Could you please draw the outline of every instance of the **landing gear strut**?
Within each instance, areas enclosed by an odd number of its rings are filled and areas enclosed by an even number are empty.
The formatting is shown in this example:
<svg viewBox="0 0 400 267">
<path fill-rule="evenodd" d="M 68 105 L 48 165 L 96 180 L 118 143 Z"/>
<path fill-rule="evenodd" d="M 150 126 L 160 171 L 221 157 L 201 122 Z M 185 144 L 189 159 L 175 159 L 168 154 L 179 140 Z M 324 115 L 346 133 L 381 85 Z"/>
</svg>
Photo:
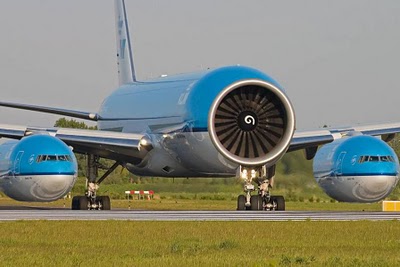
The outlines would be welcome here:
<svg viewBox="0 0 400 267">
<path fill-rule="evenodd" d="M 87 190 L 84 196 L 77 196 L 73 197 L 72 202 L 72 210 L 111 210 L 111 204 L 109 196 L 98 196 L 97 193 L 100 183 L 112 173 L 120 164 L 119 162 L 115 162 L 106 172 L 103 176 L 96 181 L 98 175 L 98 171 L 99 167 L 103 167 L 99 162 L 99 157 L 90 153 L 87 157 Z"/>
<path fill-rule="evenodd" d="M 253 168 L 240 166 L 239 169 L 240 177 L 245 180 L 244 189 L 245 195 L 239 195 L 237 202 L 237 210 L 254 210 L 277 211 L 281 211 L 285 210 L 285 201 L 283 196 L 270 196 L 270 190 L 273 186 L 273 184 L 275 173 L 275 165 L 267 169 L 265 166 L 257 168 Z M 250 195 L 256 190 L 253 182 L 256 182 L 258 186 L 256 195 Z"/>
</svg>

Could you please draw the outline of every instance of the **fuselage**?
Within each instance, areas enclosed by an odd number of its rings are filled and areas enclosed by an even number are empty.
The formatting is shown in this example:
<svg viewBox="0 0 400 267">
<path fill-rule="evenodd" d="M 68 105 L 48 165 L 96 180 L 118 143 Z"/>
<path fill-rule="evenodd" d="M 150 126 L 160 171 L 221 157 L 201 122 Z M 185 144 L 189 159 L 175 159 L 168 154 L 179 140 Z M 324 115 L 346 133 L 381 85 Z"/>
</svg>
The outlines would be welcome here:
<svg viewBox="0 0 400 267">
<path fill-rule="evenodd" d="M 61 198 L 69 192 L 76 181 L 77 175 L 77 163 L 74 155 L 71 149 L 64 143 L 60 140 L 46 134 L 47 135 L 37 135 L 25 137 L 19 141 L 8 141 L 0 146 L 0 190 L 10 197 L 17 200 L 24 201 L 33 201 L 42 202 L 53 201 Z"/>
<path fill-rule="evenodd" d="M 210 109 L 215 99 L 223 89 L 238 81 L 255 79 L 269 83 L 283 91 L 282 87 L 269 76 L 255 69 L 241 66 L 232 66 L 190 74 L 163 77 L 155 80 L 144 82 L 137 82 L 125 85 L 113 92 L 103 103 L 99 111 L 99 115 L 102 119 L 98 121 L 98 129 L 123 132 L 146 133 L 152 141 L 154 148 L 140 166 L 127 164 L 127 168 L 132 172 L 138 175 L 149 176 L 191 177 L 204 177 L 208 176 L 219 177 L 235 176 L 238 165 L 222 156 L 215 147 L 210 138 L 208 127 Z"/>
<path fill-rule="evenodd" d="M 347 202 L 376 202 L 386 197 L 394 188 L 398 182 L 399 166 L 398 158 L 392 148 L 378 138 L 369 136 L 355 136 L 338 140 L 324 146 L 317 153 L 313 163 L 314 169 L 314 175 L 318 183 L 328 195 L 337 200 Z"/>
</svg>

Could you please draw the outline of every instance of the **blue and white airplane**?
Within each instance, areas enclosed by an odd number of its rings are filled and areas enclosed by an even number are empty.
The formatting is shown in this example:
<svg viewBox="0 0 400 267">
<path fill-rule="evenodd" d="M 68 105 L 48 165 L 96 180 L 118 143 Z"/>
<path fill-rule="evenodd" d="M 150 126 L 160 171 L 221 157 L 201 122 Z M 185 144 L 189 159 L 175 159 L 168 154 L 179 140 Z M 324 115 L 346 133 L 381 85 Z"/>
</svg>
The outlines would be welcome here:
<svg viewBox="0 0 400 267">
<path fill-rule="evenodd" d="M 122 165 L 134 174 L 142 176 L 177 177 L 241 177 L 244 182 L 244 194 L 238 195 L 237 210 L 285 210 L 284 196 L 275 196 L 271 194 L 275 173 L 275 165 L 287 152 L 304 149 L 307 160 L 314 159 L 314 172 L 318 183 L 328 195 L 339 201 L 358 202 L 373 202 L 381 200 L 390 194 L 398 182 L 399 164 L 397 156 L 387 144 L 400 130 L 400 123 L 386 124 L 306 131 L 296 131 L 294 109 L 286 93 L 277 81 L 259 70 L 242 66 L 230 66 L 193 73 L 169 76 L 147 81 L 137 81 L 134 66 L 124 0 L 115 0 L 117 43 L 117 56 L 120 87 L 104 100 L 98 111 L 94 113 L 23 104 L 0 102 L 0 106 L 9 107 L 73 117 L 97 122 L 98 131 L 55 128 L 43 128 L 7 125 L 0 125 L 0 137 L 21 140 L 7 142 L 0 147 L 0 187 L 6 195 L 21 201 L 51 201 L 64 196 L 72 186 L 76 177 L 76 161 L 70 150 L 87 155 L 88 184 L 85 195 L 74 197 L 71 209 L 110 209 L 110 199 L 106 196 L 98 196 L 97 191 L 101 183 L 117 166 Z M 99 158 L 112 159 L 115 163 L 101 178 L 97 176 Z"/>
<path fill-rule="evenodd" d="M 4 192 L 11 198 L 22 201 L 31 201 L 44 202 L 57 200 L 61 198 L 70 191 L 75 183 L 77 176 L 77 162 L 74 154 L 71 148 L 66 145 L 63 141 L 45 134 L 37 134 L 24 138 L 19 141 L 13 140 L 3 143 L 0 147 L 0 188 Z"/>
<path fill-rule="evenodd" d="M 365 135 L 360 135 L 349 138 L 344 138 L 323 146 L 318 151 L 313 163 L 314 175 L 318 183 L 329 196 L 335 199 L 346 202 L 374 202 L 385 198 L 397 183 L 399 163 L 396 154 L 388 145 L 377 138 Z"/>
</svg>

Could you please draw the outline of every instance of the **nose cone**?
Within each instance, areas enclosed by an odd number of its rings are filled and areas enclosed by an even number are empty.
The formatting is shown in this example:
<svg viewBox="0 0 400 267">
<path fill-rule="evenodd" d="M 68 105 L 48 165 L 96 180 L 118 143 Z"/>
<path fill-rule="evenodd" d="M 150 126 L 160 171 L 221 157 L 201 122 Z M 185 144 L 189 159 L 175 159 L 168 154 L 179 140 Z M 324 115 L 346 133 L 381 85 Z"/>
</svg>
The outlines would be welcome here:
<svg viewBox="0 0 400 267">
<path fill-rule="evenodd" d="M 342 202 L 373 203 L 382 200 L 390 194 L 396 186 L 399 179 L 397 175 L 375 175 L 371 176 L 357 176 L 337 177 L 321 178 L 317 180 L 322 189 L 332 198 Z"/>
<path fill-rule="evenodd" d="M 353 189 L 353 196 L 360 202 L 375 202 L 385 198 L 390 194 L 397 184 L 398 180 L 398 176 L 386 176 L 382 175 L 382 176 L 365 177 L 359 180 L 356 184 Z"/>
<path fill-rule="evenodd" d="M 75 175 L 69 175 L 63 174 L 65 175 L 45 175 L 37 176 L 33 178 L 34 180 L 31 187 L 30 195 L 35 199 L 31 201 L 54 201 L 59 199 L 65 196 L 72 188 L 76 180 L 77 176 Z"/>
<path fill-rule="evenodd" d="M 14 177 L 11 183 L 6 184 L 4 192 L 10 197 L 16 200 L 22 201 L 35 202 L 48 202 L 57 200 L 65 196 L 72 188 L 76 180 L 77 176 L 76 174 L 44 174 L 42 175 L 31 175 Z"/>
</svg>

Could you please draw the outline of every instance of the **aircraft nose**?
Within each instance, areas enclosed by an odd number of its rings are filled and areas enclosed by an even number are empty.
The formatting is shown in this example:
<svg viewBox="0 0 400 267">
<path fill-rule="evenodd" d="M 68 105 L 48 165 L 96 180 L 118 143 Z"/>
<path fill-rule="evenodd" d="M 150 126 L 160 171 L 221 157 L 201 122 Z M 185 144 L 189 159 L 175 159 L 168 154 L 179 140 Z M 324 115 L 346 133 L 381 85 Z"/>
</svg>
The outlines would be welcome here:
<svg viewBox="0 0 400 267">
<path fill-rule="evenodd" d="M 358 197 L 362 201 L 377 201 L 384 198 L 391 193 L 393 189 L 397 184 L 398 180 L 398 176 L 388 176 L 383 175 L 370 177 L 359 182 L 358 186 L 354 187 L 354 195 Z"/>
<path fill-rule="evenodd" d="M 60 175 L 44 175 L 37 177 L 35 182 L 33 183 L 34 185 L 31 189 L 31 193 L 37 200 L 42 201 L 52 201 L 57 200 L 65 196 L 72 188 L 76 180 L 76 175 L 70 174 L 62 174 Z"/>
</svg>

